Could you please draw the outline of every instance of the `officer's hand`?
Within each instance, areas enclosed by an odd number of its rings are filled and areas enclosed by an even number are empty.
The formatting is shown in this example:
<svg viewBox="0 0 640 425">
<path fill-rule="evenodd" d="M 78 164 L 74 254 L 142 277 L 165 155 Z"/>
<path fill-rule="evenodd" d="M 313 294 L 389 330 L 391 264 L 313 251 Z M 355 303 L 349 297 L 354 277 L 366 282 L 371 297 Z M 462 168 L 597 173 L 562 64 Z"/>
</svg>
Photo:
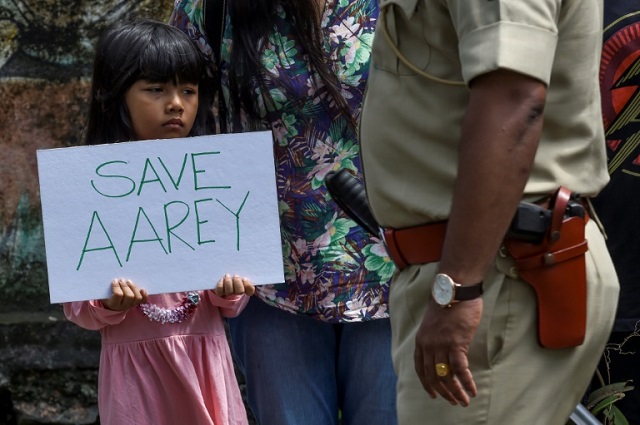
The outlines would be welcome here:
<svg viewBox="0 0 640 425">
<path fill-rule="evenodd" d="M 464 406 L 469 405 L 469 396 L 475 397 L 477 391 L 475 383 L 470 370 L 467 355 L 469 346 L 482 317 L 483 303 L 482 298 L 457 303 L 449 308 L 442 308 L 431 299 L 427 308 L 420 327 L 417 333 L 414 357 L 416 371 L 424 388 L 432 398 L 436 398 L 438 394 L 445 398 L 453 405 L 460 404 Z M 446 376 L 439 376 L 436 372 L 436 366 L 439 362 L 447 365 L 449 370 Z"/>
</svg>

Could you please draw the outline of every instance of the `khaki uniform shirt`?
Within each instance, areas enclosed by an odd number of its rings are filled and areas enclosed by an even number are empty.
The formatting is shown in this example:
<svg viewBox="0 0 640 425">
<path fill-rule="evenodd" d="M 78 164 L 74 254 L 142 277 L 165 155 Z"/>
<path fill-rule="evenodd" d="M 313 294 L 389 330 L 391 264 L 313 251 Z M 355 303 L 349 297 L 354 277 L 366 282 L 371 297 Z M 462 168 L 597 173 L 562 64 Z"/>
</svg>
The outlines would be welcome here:
<svg viewBox="0 0 640 425">
<path fill-rule="evenodd" d="M 525 189 L 525 198 L 534 199 L 552 193 L 560 184 L 584 195 L 595 195 L 608 181 L 598 82 L 598 73 L 602 32 L 602 1 L 597 0 L 381 0 L 381 7 L 386 10 L 384 18 L 379 21 L 374 42 L 372 65 L 361 123 L 362 154 L 369 202 L 381 225 L 400 228 L 448 218 L 454 183 L 457 173 L 457 154 L 462 120 L 469 94 L 467 85 L 475 77 L 504 67 L 543 81 L 548 87 L 543 130 L 533 169 Z M 398 59 L 384 33 L 385 26 L 392 41 L 412 65 L 438 78 L 465 83 L 460 85 L 450 85 L 431 81 L 419 75 Z"/>
</svg>

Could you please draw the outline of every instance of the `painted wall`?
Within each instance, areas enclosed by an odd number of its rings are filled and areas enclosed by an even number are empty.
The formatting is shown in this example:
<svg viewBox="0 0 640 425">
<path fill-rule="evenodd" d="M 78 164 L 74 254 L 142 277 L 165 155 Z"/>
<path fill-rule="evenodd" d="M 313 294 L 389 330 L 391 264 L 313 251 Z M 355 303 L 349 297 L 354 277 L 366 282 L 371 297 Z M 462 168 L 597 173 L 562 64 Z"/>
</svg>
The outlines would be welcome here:
<svg viewBox="0 0 640 425">
<path fill-rule="evenodd" d="M 173 6 L 173 0 L 0 0 L 0 423 L 97 424 L 97 370 L 100 348 L 99 332 L 87 331 L 65 320 L 60 305 L 50 305 L 49 298 L 37 174 L 36 149 L 76 146 L 81 139 L 87 108 L 93 47 L 101 31 L 113 21 L 141 15 L 167 22 Z"/>
<path fill-rule="evenodd" d="M 109 23 L 133 16 L 146 16 L 167 22 L 173 5 L 173 1 L 128 0 L 0 0 L 0 301 L 0 313 L 18 311 L 56 309 L 49 303 L 35 151 L 39 149 L 72 146 L 78 144 L 85 121 L 93 47 L 98 36 Z"/>
</svg>

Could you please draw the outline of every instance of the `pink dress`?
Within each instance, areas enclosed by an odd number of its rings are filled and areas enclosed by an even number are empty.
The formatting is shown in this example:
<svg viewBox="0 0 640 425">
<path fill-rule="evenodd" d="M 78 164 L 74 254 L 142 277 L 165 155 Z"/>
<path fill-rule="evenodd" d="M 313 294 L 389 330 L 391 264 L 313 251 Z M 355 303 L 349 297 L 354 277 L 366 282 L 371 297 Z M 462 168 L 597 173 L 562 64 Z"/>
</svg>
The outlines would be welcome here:
<svg viewBox="0 0 640 425">
<path fill-rule="evenodd" d="M 235 375 L 230 352 L 221 317 L 237 316 L 249 300 L 247 296 L 219 297 L 211 290 L 198 292 L 200 299 L 196 309 L 181 323 L 162 323 L 150 320 L 141 309 L 135 307 L 125 312 L 113 311 L 103 308 L 100 301 L 75 302 L 64 304 L 65 315 L 71 321 L 86 329 L 101 330 L 102 346 L 100 363 L 98 400 L 101 423 L 107 425 L 135 424 L 172 425 L 180 424 L 201 425 L 246 425 L 248 420 Z M 167 309 L 177 308 L 187 296 L 186 292 L 149 296 L 148 302 Z"/>
</svg>

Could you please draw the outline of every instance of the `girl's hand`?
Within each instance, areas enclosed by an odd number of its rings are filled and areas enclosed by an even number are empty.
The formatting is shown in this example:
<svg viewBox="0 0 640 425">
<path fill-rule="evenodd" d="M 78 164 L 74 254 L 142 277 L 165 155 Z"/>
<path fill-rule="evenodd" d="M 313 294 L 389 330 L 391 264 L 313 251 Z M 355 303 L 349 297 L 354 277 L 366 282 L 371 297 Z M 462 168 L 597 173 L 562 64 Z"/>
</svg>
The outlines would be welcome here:
<svg viewBox="0 0 640 425">
<path fill-rule="evenodd" d="M 113 295 L 109 298 L 102 301 L 103 306 L 109 310 L 120 311 L 124 311 L 130 308 L 146 302 L 148 294 L 145 289 L 139 289 L 131 280 L 125 279 L 114 279 L 111 284 Z"/>
<path fill-rule="evenodd" d="M 232 276 L 227 274 L 217 282 L 217 286 L 214 291 L 216 295 L 221 297 L 233 295 L 240 295 L 245 294 L 249 296 L 253 295 L 255 292 L 255 288 L 248 278 L 241 278 L 237 275 Z"/>
</svg>

